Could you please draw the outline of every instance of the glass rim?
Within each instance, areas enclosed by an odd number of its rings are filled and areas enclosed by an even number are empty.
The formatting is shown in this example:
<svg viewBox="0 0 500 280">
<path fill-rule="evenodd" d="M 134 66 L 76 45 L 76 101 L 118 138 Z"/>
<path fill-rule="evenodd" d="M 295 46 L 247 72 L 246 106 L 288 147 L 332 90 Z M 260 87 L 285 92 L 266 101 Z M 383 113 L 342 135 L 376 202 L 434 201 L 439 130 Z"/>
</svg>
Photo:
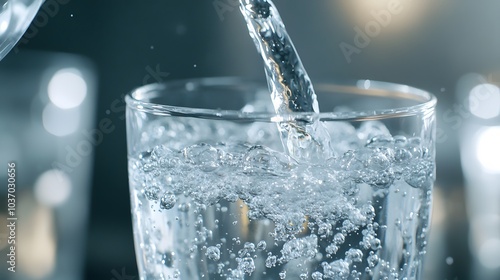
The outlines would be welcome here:
<svg viewBox="0 0 500 280">
<path fill-rule="evenodd" d="M 254 80 L 237 77 L 210 77 L 206 78 L 195 78 L 175 80 L 145 85 L 137 88 L 126 94 L 125 99 L 127 107 L 138 111 L 160 116 L 178 116 L 228 120 L 263 120 L 280 122 L 290 120 L 318 118 L 322 121 L 362 121 L 406 117 L 429 112 L 436 108 L 437 98 L 429 92 L 410 86 L 395 83 L 370 80 L 359 80 L 349 83 L 328 82 L 324 83 L 315 83 L 314 87 L 317 92 L 322 90 L 337 91 L 355 95 L 365 95 L 383 97 L 395 97 L 420 102 L 415 105 L 384 109 L 374 110 L 339 112 L 323 112 L 318 113 L 306 112 L 295 112 L 279 115 L 273 112 L 244 112 L 237 110 L 226 110 L 199 108 L 185 107 L 154 103 L 144 100 L 159 96 L 160 92 L 174 86 L 183 86 L 198 84 L 206 86 L 226 86 L 242 84 L 255 85 L 267 90 L 267 86 Z"/>
</svg>

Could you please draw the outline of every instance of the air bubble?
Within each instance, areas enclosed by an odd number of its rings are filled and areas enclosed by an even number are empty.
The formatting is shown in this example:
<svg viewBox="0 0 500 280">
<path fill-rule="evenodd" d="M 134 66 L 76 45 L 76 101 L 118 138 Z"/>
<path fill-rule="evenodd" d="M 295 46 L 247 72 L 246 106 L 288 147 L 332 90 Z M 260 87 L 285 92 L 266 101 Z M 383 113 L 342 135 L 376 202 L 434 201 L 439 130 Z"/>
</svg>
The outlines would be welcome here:
<svg viewBox="0 0 500 280">
<path fill-rule="evenodd" d="M 309 236 L 292 240 L 285 243 L 281 251 L 283 260 L 285 261 L 289 261 L 294 259 L 303 258 L 313 259 L 317 252 L 318 240 L 316 235 Z"/>
<path fill-rule="evenodd" d="M 147 187 L 144 192 L 144 194 L 148 200 L 157 200 L 159 199 L 159 195 L 160 189 L 158 186 L 154 185 Z"/>
<path fill-rule="evenodd" d="M 244 169 L 246 173 L 253 174 L 251 173 L 278 175 L 288 171 L 289 164 L 291 164 L 290 160 L 281 154 L 274 152 L 268 148 L 261 146 L 254 146 L 249 149 L 244 157 Z"/>
<path fill-rule="evenodd" d="M 383 153 L 379 152 L 376 152 L 371 155 L 371 157 L 367 160 L 366 165 L 367 167 L 372 170 L 379 171 L 385 170 L 390 166 L 390 162 L 389 160 Z"/>
<path fill-rule="evenodd" d="M 336 254 L 339 248 L 337 245 L 329 244 L 331 245 L 328 245 L 325 249 L 325 250 L 329 255 L 333 255 Z"/>
<path fill-rule="evenodd" d="M 415 147 L 425 150 L 418 140 L 399 137 L 390 138 L 386 135 L 376 135 L 368 141 L 367 147 L 360 146 L 328 162 L 298 163 L 283 153 L 264 146 L 253 146 L 239 142 L 235 144 L 221 143 L 212 145 L 200 144 L 184 148 L 179 144 L 167 142 L 168 146 L 158 146 L 131 159 L 131 179 L 135 182 L 134 190 L 143 190 L 138 197 L 143 210 L 176 208 L 179 212 L 191 212 L 192 217 L 184 213 L 177 214 L 178 221 L 167 227 L 168 232 L 178 226 L 193 228 L 193 233 L 182 246 L 200 245 L 195 251 L 185 253 L 187 258 L 218 261 L 222 252 L 227 252 L 225 265 L 221 272 L 221 277 L 231 279 L 245 279 L 245 274 L 256 273 L 250 267 L 264 263 L 267 268 L 279 267 L 272 270 L 293 269 L 288 271 L 288 278 L 336 279 L 361 278 L 360 272 L 377 266 L 382 247 L 381 240 L 375 237 L 387 230 L 387 224 L 379 225 L 373 221 L 383 221 L 384 212 L 378 213 L 379 209 L 385 209 L 387 196 L 393 196 L 397 199 L 421 198 L 433 181 L 434 165 L 429 156 L 414 157 L 408 149 Z M 231 229 L 244 230 L 259 223 L 265 228 L 271 229 L 269 234 L 247 237 L 230 241 L 235 235 L 217 233 L 209 230 L 221 230 L 227 223 L 222 221 L 237 222 Z M 324 270 L 313 272 L 307 263 L 335 259 L 345 254 L 345 259 L 323 264 Z M 153 261 L 166 265 L 172 263 L 168 258 L 163 260 L 157 255 Z M 208 262 L 208 271 L 217 271 L 217 263 Z M 205 216 L 211 205 L 216 209 L 215 216 Z M 150 230 L 147 234 L 152 238 L 158 238 L 157 231 Z M 207 243 L 211 240 L 222 243 L 210 248 Z M 400 216 L 407 223 L 410 216 L 409 212 Z M 368 256 L 363 264 L 358 264 L 364 253 Z M 164 125 L 163 137 L 170 133 L 168 127 Z M 423 218 L 414 213 L 412 223 Z M 416 252 L 406 252 L 404 256 L 411 258 Z M 273 238 L 274 244 L 266 243 L 265 238 Z M 238 262 L 238 268 L 230 267 L 232 262 Z M 217 133 L 218 129 L 214 126 L 208 129 Z M 218 258 L 214 255 L 215 247 L 219 250 Z M 153 215 L 167 215 L 165 211 Z M 411 190 L 410 186 L 424 191 Z M 205 259 L 199 252 L 205 252 Z M 193 129 L 186 125 L 183 129 Z M 386 275 L 390 277 L 388 266 Z"/>
<path fill-rule="evenodd" d="M 255 266 L 254 261 L 253 259 L 249 257 L 244 257 L 246 258 L 241 259 L 238 264 L 238 269 L 249 275 L 255 270 Z"/>
<path fill-rule="evenodd" d="M 407 183 L 411 186 L 415 188 L 427 189 L 431 187 L 434 181 L 434 164 L 431 162 L 418 162 L 417 164 L 411 165 L 406 168 L 404 174 L 404 178 Z"/>
<path fill-rule="evenodd" d="M 256 252 L 255 251 L 255 244 L 248 242 L 247 241 L 244 245 L 244 249 L 248 251 L 250 253 Z"/>
<path fill-rule="evenodd" d="M 361 170 L 365 167 L 364 166 L 362 161 L 358 160 L 357 155 L 358 154 L 352 151 L 348 151 L 341 158 L 339 163 L 341 168 L 348 171 L 354 171 Z"/>
<path fill-rule="evenodd" d="M 346 255 L 346 261 L 351 263 L 354 262 L 362 262 L 363 254 L 361 250 L 351 248 L 345 253 Z"/>
<path fill-rule="evenodd" d="M 400 147 L 404 147 L 407 143 L 407 138 L 405 136 L 399 135 L 398 136 L 394 136 L 393 138 L 395 146 Z"/>
<path fill-rule="evenodd" d="M 407 149 L 398 147 L 398 148 L 395 149 L 395 161 L 398 163 L 406 162 L 410 160 L 412 157 L 412 153 L 410 153 Z"/>
<path fill-rule="evenodd" d="M 381 122 L 379 121 L 370 121 L 366 122 L 363 122 L 357 132 L 359 139 L 366 141 L 367 144 L 370 138 L 371 139 L 377 136 L 380 137 L 384 136 L 385 137 L 390 137 L 390 133 L 386 126 Z"/>
<path fill-rule="evenodd" d="M 336 243 L 334 244 L 340 245 L 344 243 L 345 241 L 345 237 L 342 233 L 339 233 L 335 234 L 333 241 Z"/>
<path fill-rule="evenodd" d="M 324 274 L 324 278 L 331 279 L 342 280 L 347 278 L 350 274 L 349 263 L 343 260 L 337 260 L 329 264 L 325 262 L 322 263 Z"/>
<path fill-rule="evenodd" d="M 166 193 L 161 197 L 160 204 L 160 208 L 163 209 L 170 209 L 174 207 L 177 201 L 177 197 L 172 193 Z"/>
<path fill-rule="evenodd" d="M 267 245 L 265 241 L 263 240 L 259 242 L 258 241 L 257 248 L 257 249 L 262 251 L 265 250 Z"/>
<path fill-rule="evenodd" d="M 179 203 L 178 210 L 181 212 L 188 212 L 190 208 L 190 203 L 181 203 L 180 205 Z"/>
<path fill-rule="evenodd" d="M 183 152 L 186 158 L 201 169 L 203 171 L 208 172 L 213 171 L 218 168 L 220 155 L 218 150 L 210 145 L 203 143 L 201 144 L 196 144 L 184 149 Z"/>
<path fill-rule="evenodd" d="M 271 268 L 275 266 L 277 262 L 277 257 L 273 255 L 269 255 L 271 256 L 268 256 L 265 262 L 265 266 L 268 268 Z"/>
<path fill-rule="evenodd" d="M 368 139 L 366 146 L 369 147 L 386 147 L 390 146 L 394 143 L 394 139 L 390 136 L 390 134 L 382 134 Z"/>
<path fill-rule="evenodd" d="M 381 243 L 380 239 L 376 238 L 373 238 L 370 242 L 370 246 L 372 250 L 377 250 L 381 249 Z"/>
<path fill-rule="evenodd" d="M 368 266 L 371 268 L 373 268 L 378 264 L 379 260 L 379 257 L 377 255 L 373 254 L 367 257 Z"/>
<path fill-rule="evenodd" d="M 214 261 L 218 261 L 220 258 L 220 252 L 219 248 L 218 248 L 214 246 L 210 246 L 212 247 L 208 247 L 206 252 L 206 256 L 210 259 Z"/>
<path fill-rule="evenodd" d="M 323 280 L 323 274 L 321 272 L 315 271 L 317 272 L 313 272 L 311 276 L 313 280 Z"/>
</svg>

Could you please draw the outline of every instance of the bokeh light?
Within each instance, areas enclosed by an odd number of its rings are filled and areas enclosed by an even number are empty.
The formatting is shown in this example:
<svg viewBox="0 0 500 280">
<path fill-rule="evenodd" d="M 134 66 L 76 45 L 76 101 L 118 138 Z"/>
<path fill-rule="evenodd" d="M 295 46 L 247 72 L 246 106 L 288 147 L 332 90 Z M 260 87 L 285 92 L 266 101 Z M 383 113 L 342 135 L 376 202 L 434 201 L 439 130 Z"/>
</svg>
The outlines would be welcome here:
<svg viewBox="0 0 500 280">
<path fill-rule="evenodd" d="M 80 123 L 80 112 L 78 108 L 65 110 L 57 107 L 55 105 L 48 103 L 44 109 L 42 115 L 42 120 L 43 126 L 46 131 L 56 136 L 66 136 L 73 133 L 77 131 Z"/>
<path fill-rule="evenodd" d="M 469 109 L 471 113 L 478 117 L 485 119 L 489 119 L 494 118 L 500 115 L 500 89 L 495 85 L 486 83 L 484 84 L 480 84 L 473 87 L 469 95 Z"/>
<path fill-rule="evenodd" d="M 500 239 L 495 238 L 491 238 L 491 239 L 486 240 L 480 248 L 479 253 L 479 260 L 483 266 L 489 269 L 495 269 L 500 268 Z"/>
<path fill-rule="evenodd" d="M 71 180 L 64 172 L 59 170 L 54 169 L 45 172 L 38 178 L 35 184 L 34 189 L 35 195 L 38 201 L 43 204 L 49 206 L 58 206 L 64 203 L 69 197 L 71 193 L 72 187 Z"/>
<path fill-rule="evenodd" d="M 495 127 L 489 127 L 485 128 L 478 132 L 476 148 L 476 154 L 479 162 L 486 172 L 496 173 L 500 173 L 500 125 Z"/>
<path fill-rule="evenodd" d="M 87 94 L 87 84 L 80 71 L 74 68 L 68 68 L 57 71 L 52 77 L 48 85 L 48 94 L 49 98 L 53 104 L 60 108 L 65 109 L 73 108 L 79 106 L 84 100 Z"/>
</svg>

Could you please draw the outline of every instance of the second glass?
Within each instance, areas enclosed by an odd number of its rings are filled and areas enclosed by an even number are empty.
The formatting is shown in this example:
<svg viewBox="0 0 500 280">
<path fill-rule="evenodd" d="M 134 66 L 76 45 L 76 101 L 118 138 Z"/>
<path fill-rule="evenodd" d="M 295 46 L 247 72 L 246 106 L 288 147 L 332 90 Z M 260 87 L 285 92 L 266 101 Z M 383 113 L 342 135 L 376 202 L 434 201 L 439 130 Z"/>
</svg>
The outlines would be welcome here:
<svg viewBox="0 0 500 280">
<path fill-rule="evenodd" d="M 136 251 L 141 279 L 405 279 L 420 279 L 430 221 L 431 193 L 435 175 L 434 156 L 435 98 L 429 93 L 405 86 L 371 81 L 361 81 L 348 85 L 318 84 L 316 88 L 322 113 L 316 116 L 329 133 L 333 157 L 321 161 L 305 163 L 296 161 L 285 153 L 277 125 L 291 122 L 312 120 L 309 114 L 275 115 L 267 88 L 259 84 L 232 78 L 209 78 L 150 85 L 138 89 L 127 96 L 127 133 L 129 164 L 129 176 Z"/>
</svg>

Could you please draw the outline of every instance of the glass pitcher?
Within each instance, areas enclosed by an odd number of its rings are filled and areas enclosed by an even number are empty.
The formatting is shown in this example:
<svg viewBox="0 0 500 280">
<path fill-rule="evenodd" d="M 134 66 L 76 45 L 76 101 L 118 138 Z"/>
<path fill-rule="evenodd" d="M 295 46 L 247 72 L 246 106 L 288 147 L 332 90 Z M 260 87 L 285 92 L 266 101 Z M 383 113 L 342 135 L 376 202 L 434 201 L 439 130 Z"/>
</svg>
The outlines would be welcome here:
<svg viewBox="0 0 500 280">
<path fill-rule="evenodd" d="M 0 61 L 11 50 L 22 36 L 29 26 L 30 24 L 44 0 L 0 0 Z"/>
</svg>

